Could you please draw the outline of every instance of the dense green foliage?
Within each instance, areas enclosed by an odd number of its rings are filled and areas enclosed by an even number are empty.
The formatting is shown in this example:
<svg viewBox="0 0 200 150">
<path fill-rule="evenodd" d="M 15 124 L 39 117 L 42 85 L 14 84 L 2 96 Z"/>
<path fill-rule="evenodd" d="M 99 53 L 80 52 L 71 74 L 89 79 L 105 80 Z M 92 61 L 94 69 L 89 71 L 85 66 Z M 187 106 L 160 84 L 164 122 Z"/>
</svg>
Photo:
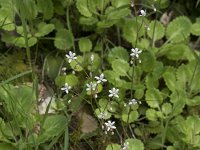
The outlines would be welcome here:
<svg viewBox="0 0 200 150">
<path fill-rule="evenodd" d="M 200 58 L 199 54 L 200 36 L 199 0 L 195 1 L 151 0 L 147 1 L 131 0 L 0 0 L 0 31 L 1 35 L 0 50 L 0 150 L 30 149 L 43 150 L 52 149 L 61 150 L 74 149 L 87 150 L 91 149 L 122 150 L 164 149 L 171 150 L 200 150 L 200 77 Z M 107 125 L 110 120 L 116 128 L 109 130 Z M 105 81 L 98 82 L 98 76 L 105 75 Z M 137 47 L 139 51 L 138 56 L 132 55 Z M 143 15 L 141 10 L 145 10 Z"/>
</svg>

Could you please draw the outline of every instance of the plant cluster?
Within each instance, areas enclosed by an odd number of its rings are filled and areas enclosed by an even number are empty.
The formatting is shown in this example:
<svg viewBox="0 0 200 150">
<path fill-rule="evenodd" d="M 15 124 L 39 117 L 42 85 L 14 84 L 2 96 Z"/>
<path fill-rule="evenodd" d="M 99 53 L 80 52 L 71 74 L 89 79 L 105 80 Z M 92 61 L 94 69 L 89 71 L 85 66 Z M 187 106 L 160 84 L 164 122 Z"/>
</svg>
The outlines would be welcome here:
<svg viewBox="0 0 200 150">
<path fill-rule="evenodd" d="M 179 11 L 195 7 L 194 12 L 198 12 L 200 1 L 188 3 L 185 7 L 181 7 L 183 1 L 153 0 L 146 1 L 128 0 L 0 0 L 0 31 L 1 35 L 0 72 L 1 76 L 0 91 L 0 149 L 8 150 L 23 149 L 34 149 L 38 150 L 49 149 L 76 149 L 135 150 L 151 149 L 184 150 L 200 150 L 200 119 L 199 115 L 200 101 L 200 58 L 198 49 L 200 42 L 200 18 L 196 17 L 195 13 L 181 15 Z M 177 10 L 173 9 L 172 5 L 178 5 Z"/>
</svg>

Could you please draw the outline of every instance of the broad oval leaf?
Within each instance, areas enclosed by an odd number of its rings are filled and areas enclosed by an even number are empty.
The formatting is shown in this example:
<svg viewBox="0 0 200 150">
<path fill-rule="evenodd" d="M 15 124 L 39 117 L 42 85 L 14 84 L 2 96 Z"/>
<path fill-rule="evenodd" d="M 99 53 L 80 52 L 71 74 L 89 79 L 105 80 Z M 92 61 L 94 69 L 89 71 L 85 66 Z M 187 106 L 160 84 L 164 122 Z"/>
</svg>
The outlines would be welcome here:
<svg viewBox="0 0 200 150">
<path fill-rule="evenodd" d="M 115 72 L 121 76 L 126 76 L 127 75 L 127 71 L 128 72 L 130 67 L 128 62 L 121 59 L 117 59 L 112 62 L 112 67 Z"/>
<path fill-rule="evenodd" d="M 150 30 L 148 31 L 147 32 L 148 36 L 152 39 L 153 39 L 153 41 L 159 40 L 160 39 L 164 37 L 165 32 L 165 28 L 164 27 L 159 21 L 155 20 L 153 21 L 151 21 L 151 23 L 149 25 Z"/>
<path fill-rule="evenodd" d="M 183 41 L 190 35 L 192 23 L 191 22 L 187 17 L 181 16 L 183 17 L 178 17 L 171 22 L 170 23 L 167 28 L 166 33 L 168 40 L 169 40 L 173 42 L 179 42 Z"/>
<path fill-rule="evenodd" d="M 127 143 L 128 141 L 128 145 L 127 150 L 144 150 L 144 145 L 141 140 L 137 139 L 126 139 L 125 142 Z"/>
<path fill-rule="evenodd" d="M 84 39 L 80 39 L 78 44 L 79 46 L 80 51 L 84 53 L 85 52 L 87 52 L 91 51 L 92 47 L 92 43 L 90 39 L 86 38 L 82 38 Z"/>
<path fill-rule="evenodd" d="M 78 10 L 83 16 L 87 17 L 91 17 L 92 15 L 92 14 L 88 8 L 88 4 L 87 0 L 77 0 L 76 5 L 76 6 Z"/>
<path fill-rule="evenodd" d="M 73 38 L 73 34 L 68 30 L 64 29 L 60 29 L 56 34 L 56 35 L 54 43 L 55 47 L 62 50 L 70 49 L 73 45 L 74 40 Z"/>
<path fill-rule="evenodd" d="M 145 96 L 147 104 L 152 108 L 159 108 L 159 105 L 162 103 L 163 99 L 161 92 L 157 89 L 153 88 L 152 89 L 148 89 L 146 92 L 146 95 Z"/>
</svg>

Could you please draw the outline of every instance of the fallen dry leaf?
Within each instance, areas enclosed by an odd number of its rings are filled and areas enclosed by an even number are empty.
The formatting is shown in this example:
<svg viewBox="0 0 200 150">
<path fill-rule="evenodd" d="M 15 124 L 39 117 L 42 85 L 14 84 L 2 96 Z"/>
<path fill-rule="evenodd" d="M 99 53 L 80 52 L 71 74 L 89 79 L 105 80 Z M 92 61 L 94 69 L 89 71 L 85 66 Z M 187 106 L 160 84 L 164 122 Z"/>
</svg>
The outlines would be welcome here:
<svg viewBox="0 0 200 150">
<path fill-rule="evenodd" d="M 87 133 L 95 131 L 98 127 L 98 124 L 94 117 L 93 117 L 87 113 L 87 112 L 82 109 L 80 109 L 82 110 L 78 112 L 78 117 L 81 123 L 81 130 L 83 133 Z"/>
</svg>

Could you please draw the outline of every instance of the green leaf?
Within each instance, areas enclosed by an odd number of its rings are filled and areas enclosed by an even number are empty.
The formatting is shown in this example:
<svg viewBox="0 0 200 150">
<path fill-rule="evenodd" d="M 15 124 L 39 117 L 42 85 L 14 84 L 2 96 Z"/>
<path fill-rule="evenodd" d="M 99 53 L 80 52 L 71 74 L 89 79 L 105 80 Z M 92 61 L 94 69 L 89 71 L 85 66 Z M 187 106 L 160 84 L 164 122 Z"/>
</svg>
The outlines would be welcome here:
<svg viewBox="0 0 200 150">
<path fill-rule="evenodd" d="M 47 74 L 49 77 L 54 79 L 55 78 L 58 76 L 60 68 L 62 61 L 61 57 L 56 57 L 50 56 L 48 57 L 47 58 L 45 68 L 47 72 Z"/>
<path fill-rule="evenodd" d="M 159 39 L 163 38 L 165 33 L 165 29 L 163 25 L 164 24 L 162 24 L 158 21 L 157 20 L 155 21 L 156 20 L 152 21 L 151 22 L 149 25 L 150 30 L 148 31 L 147 32 L 148 36 L 152 39 L 153 39 L 153 41 L 159 40 Z M 155 31 L 154 29 L 155 26 Z"/>
<path fill-rule="evenodd" d="M 42 0 L 37 0 L 37 4 L 39 12 L 42 12 L 43 14 L 44 19 L 48 19 L 47 20 L 52 18 L 54 12 L 54 8 L 52 0 L 44 0 L 46 1 Z"/>
<path fill-rule="evenodd" d="M 64 131 L 66 127 L 68 122 L 67 123 L 67 118 L 61 115 L 55 115 L 53 116 L 48 116 L 45 121 L 42 127 L 43 129 L 43 131 L 39 136 L 37 140 L 38 144 L 41 143 L 46 142 L 44 141 L 50 140 L 54 137 L 57 136 Z"/>
<path fill-rule="evenodd" d="M 154 109 L 147 109 L 146 114 L 147 119 L 151 121 L 156 121 L 158 117 L 157 116 L 156 110 Z"/>
<path fill-rule="evenodd" d="M 171 22 L 170 23 L 167 28 L 166 33 L 168 40 L 169 40 L 173 42 L 179 42 L 183 41 L 190 35 L 192 23 L 191 22 L 187 17 L 181 16 L 182 17 L 178 17 Z"/>
<path fill-rule="evenodd" d="M 31 20 L 35 19 L 37 16 L 38 12 L 37 9 L 38 11 L 35 1 L 31 0 L 23 0 L 20 2 L 21 1 L 17 1 L 17 5 L 16 5 L 18 9 L 19 11 L 20 9 L 21 14 L 22 14 L 24 15 L 26 19 Z"/>
<path fill-rule="evenodd" d="M 103 20 L 101 22 L 100 20 L 97 24 L 97 27 L 101 29 L 102 28 L 108 28 L 112 26 L 116 23 L 117 23 L 117 20 Z"/>
<path fill-rule="evenodd" d="M 161 56 L 165 55 L 168 59 L 173 60 L 185 59 L 190 60 L 194 60 L 194 58 L 195 60 L 194 55 L 192 51 L 188 46 L 188 45 L 181 43 L 173 44 L 169 43 L 171 44 L 167 44 L 163 46 L 162 46 L 161 50 L 160 48 L 159 56 Z"/>
<path fill-rule="evenodd" d="M 153 89 L 149 89 L 146 91 L 146 95 L 145 96 L 147 104 L 152 108 L 159 108 L 159 104 L 161 104 L 163 100 L 162 94 L 161 93 L 158 89 L 152 88 Z"/>
<path fill-rule="evenodd" d="M 84 53 L 85 52 L 87 52 L 91 51 L 92 47 L 92 43 L 90 39 L 86 38 L 82 38 L 84 39 L 80 39 L 78 44 L 79 46 L 80 51 Z"/>
<path fill-rule="evenodd" d="M 123 49 L 125 48 L 118 46 L 120 47 L 115 47 L 110 50 L 108 55 L 108 59 L 110 63 L 116 59 L 120 59 L 126 61 L 130 60 L 129 59 L 129 54 L 126 49 Z"/>
<path fill-rule="evenodd" d="M 113 0 L 111 1 L 113 6 L 117 8 L 125 5 L 129 5 L 130 4 L 130 0 L 122 0 L 124 1 L 120 0 Z"/>
<path fill-rule="evenodd" d="M 6 9 L 6 7 L 4 7 L 0 8 L 0 29 L 2 26 L 2 29 L 9 31 L 11 31 L 15 29 L 14 20 L 14 16 L 15 14 L 12 10 L 11 6 L 9 6 L 12 5 L 13 4 L 9 4 L 9 5 Z"/>
<path fill-rule="evenodd" d="M 78 78 L 73 74 L 68 74 L 70 75 L 62 76 L 58 76 L 55 80 L 56 85 L 61 87 L 62 86 L 66 83 L 68 83 L 68 85 L 73 86 L 77 85 L 78 83 Z"/>
<path fill-rule="evenodd" d="M 163 76 L 165 83 L 167 86 L 171 91 L 175 91 L 177 87 L 176 75 L 175 68 L 170 67 L 168 68 L 167 69 L 163 75 Z"/>
<path fill-rule="evenodd" d="M 162 106 L 162 112 L 166 115 L 170 114 L 172 111 L 172 105 L 169 103 L 164 103 Z"/>
<path fill-rule="evenodd" d="M 167 150 L 176 150 L 176 148 L 172 146 L 167 146 Z"/>
<path fill-rule="evenodd" d="M 139 115 L 137 111 L 135 110 L 131 111 L 130 109 L 131 112 L 129 112 L 123 109 L 122 116 L 121 116 L 123 121 L 127 123 L 132 123 L 138 119 Z"/>
<path fill-rule="evenodd" d="M 109 144 L 108 146 L 107 144 L 106 150 L 121 150 L 121 146 L 118 144 Z"/>
<path fill-rule="evenodd" d="M 149 72 L 153 70 L 154 68 L 155 62 L 156 64 L 155 57 L 153 54 L 153 53 L 147 51 L 143 51 L 140 56 L 141 60 L 141 63 L 140 64 L 142 68 L 145 72 Z"/>
<path fill-rule="evenodd" d="M 199 106 L 200 104 L 200 96 L 196 96 L 194 97 L 186 100 L 188 101 L 186 102 L 188 106 Z"/>
<path fill-rule="evenodd" d="M 40 22 L 37 26 L 38 30 L 35 34 L 36 37 L 42 37 L 49 34 L 51 32 L 55 29 L 55 28 L 54 24 L 47 24 L 44 22 Z"/>
<path fill-rule="evenodd" d="M 83 65 L 82 67 L 84 60 L 83 56 L 77 56 L 77 59 L 76 60 L 72 60 L 72 62 L 70 64 L 71 68 L 75 71 L 82 71 L 83 69 Z M 77 64 L 77 62 L 78 62 L 78 63 Z"/>
<path fill-rule="evenodd" d="M 178 91 L 174 91 L 170 96 L 170 102 L 173 103 L 173 107 L 172 111 L 174 116 L 178 114 L 182 113 L 183 109 L 185 106 L 187 99 L 187 97 L 186 92 L 182 91 L 176 92 Z"/>
<path fill-rule="evenodd" d="M 149 89 L 150 88 L 158 88 L 159 82 L 158 84 L 158 79 L 153 76 L 152 74 L 148 74 L 145 79 L 145 83 L 147 88 Z"/>
<path fill-rule="evenodd" d="M 191 28 L 191 32 L 193 35 L 200 36 L 200 30 L 199 25 L 200 27 L 200 22 L 197 22 L 193 24 Z"/>
<path fill-rule="evenodd" d="M 62 50 L 70 49 L 73 45 L 74 40 L 73 38 L 73 34 L 68 30 L 64 29 L 60 29 L 56 34 L 56 35 L 54 43 L 55 47 Z"/>
<path fill-rule="evenodd" d="M 197 147 L 198 146 L 199 148 L 200 144 L 200 138 L 198 134 L 200 133 L 200 128 L 199 123 L 200 125 L 200 118 L 196 116 L 190 116 L 185 120 L 177 122 L 177 125 L 180 131 L 180 132 L 184 135 L 186 136 L 182 136 L 181 139 L 187 143 L 193 145 L 193 147 Z"/>
<path fill-rule="evenodd" d="M 85 25 L 92 25 L 98 22 L 98 19 L 94 17 L 88 17 L 90 18 L 84 17 L 80 17 L 79 23 Z"/>
<path fill-rule="evenodd" d="M 88 8 L 88 4 L 87 0 L 77 0 L 76 5 L 76 6 L 78 10 L 83 16 L 87 17 L 91 17 L 92 15 L 92 14 Z"/>
<path fill-rule="evenodd" d="M 14 44 L 19 47 L 23 47 L 26 48 L 25 39 L 24 37 L 19 37 L 15 38 L 15 40 L 13 41 L 13 45 Z M 28 39 L 28 47 L 30 47 L 34 46 L 37 42 L 37 38 L 33 37 L 32 37 Z"/>
<path fill-rule="evenodd" d="M 134 139 L 126 139 L 125 142 L 128 142 L 128 146 L 127 150 L 144 150 L 144 144 L 140 141 L 142 140 Z"/>
<path fill-rule="evenodd" d="M 126 76 L 127 75 L 127 71 L 128 72 L 130 67 L 128 62 L 121 59 L 117 59 L 112 62 L 112 67 L 115 72 L 121 76 Z"/>
<path fill-rule="evenodd" d="M 128 19 L 124 20 L 123 24 L 122 25 L 123 36 L 125 40 L 129 42 L 134 46 L 135 46 L 136 38 L 137 38 L 141 37 L 145 34 L 145 30 L 144 23 L 142 23 L 143 21 L 146 22 L 146 20 L 143 20 L 140 16 L 138 19 L 137 17 L 137 21 L 134 17 L 134 19 Z M 138 31 L 136 30 L 140 27 L 139 33 L 137 34 Z M 137 36 L 138 34 L 138 37 Z"/>
<path fill-rule="evenodd" d="M 190 90 L 190 92 L 194 93 L 198 93 L 200 89 L 200 77 L 199 79 L 198 74 L 200 74 L 200 67 L 199 62 L 195 61 L 191 61 L 190 63 L 186 65 L 182 65 L 178 68 L 177 72 L 177 76 L 178 84 L 179 89 L 186 89 L 186 88 Z"/>
<path fill-rule="evenodd" d="M 130 14 L 130 10 L 131 9 L 127 8 L 119 7 L 121 8 L 113 9 L 110 11 L 109 12 L 107 15 L 107 19 L 110 20 L 118 20 L 122 18 L 128 16 L 126 15 Z"/>
<path fill-rule="evenodd" d="M 0 149 L 3 150 L 16 150 L 16 146 L 15 148 L 12 144 L 6 143 L 0 143 Z"/>
</svg>

